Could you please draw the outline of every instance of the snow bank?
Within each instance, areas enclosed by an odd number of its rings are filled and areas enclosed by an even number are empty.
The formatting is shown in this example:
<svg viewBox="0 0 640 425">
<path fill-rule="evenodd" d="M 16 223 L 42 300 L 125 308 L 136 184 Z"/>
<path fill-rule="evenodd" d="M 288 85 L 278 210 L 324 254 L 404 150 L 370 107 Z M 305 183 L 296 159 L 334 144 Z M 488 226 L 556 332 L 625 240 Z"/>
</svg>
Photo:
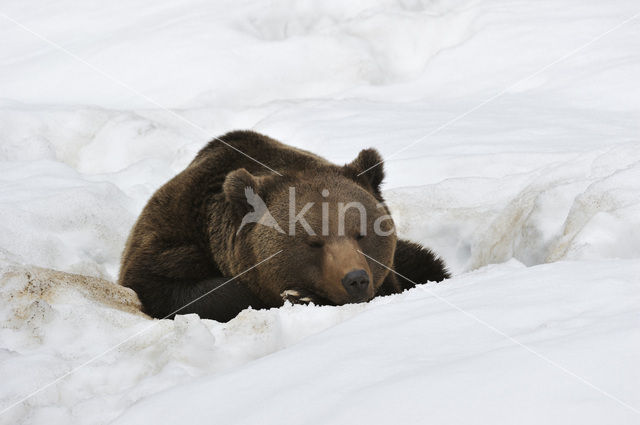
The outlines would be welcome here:
<svg viewBox="0 0 640 425">
<path fill-rule="evenodd" d="M 527 268 L 516 261 L 484 268 L 441 284 L 420 287 L 403 294 L 374 300 L 370 304 L 335 307 L 291 306 L 265 311 L 245 311 L 226 325 L 192 316 L 180 316 L 175 320 L 150 320 L 136 310 L 138 300 L 129 290 L 99 279 L 18 266 L 7 266 L 0 280 L 2 304 L 11 306 L 3 311 L 1 375 L 9 377 L 0 395 L 5 405 L 70 371 L 71 375 L 6 413 L 2 423 L 107 423 L 127 409 L 117 423 L 174 423 L 179 420 L 194 423 L 259 423 L 342 423 L 355 421 L 421 423 L 427 418 L 441 424 L 482 417 L 484 421 L 535 423 L 542 421 L 557 423 L 573 418 L 578 410 L 583 423 L 634 423 L 637 414 L 598 391 L 604 391 L 632 405 L 640 401 L 633 389 L 640 374 L 636 359 L 640 355 L 638 309 L 640 305 L 639 262 L 630 260 L 602 260 L 586 263 L 561 262 Z M 486 326 L 486 322 L 545 357 L 597 386 L 595 390 Z M 76 367 L 92 357 L 96 360 L 74 371 Z M 465 311 L 459 312 L 441 299 Z"/>
<path fill-rule="evenodd" d="M 588 3 L 580 1 L 350 1 L 201 1 L 139 0 L 107 2 L 66 0 L 28 3 L 8 0 L 0 6 L 0 232 L 0 410 L 33 395 L 0 415 L 0 424 L 87 424 L 185 421 L 235 423 L 424 423 L 542 423 L 635 423 L 640 405 L 638 383 L 638 259 L 640 255 L 640 83 L 640 28 L 635 21 L 618 26 L 638 12 L 635 0 Z M 401 235 L 434 248 L 454 270 L 454 279 L 362 305 L 335 307 L 290 306 L 268 311 L 246 311 L 227 325 L 183 315 L 172 321 L 154 321 L 139 313 L 135 294 L 115 285 L 120 254 L 131 225 L 154 190 L 186 165 L 211 137 L 235 128 L 252 128 L 344 164 L 365 147 L 377 147 L 386 159 L 386 193 Z M 575 374 L 561 370 L 432 295 L 430 290 Z M 99 71 L 61 52 L 12 21 L 19 23 L 87 61 Z M 470 114 L 465 113 L 498 93 L 503 93 Z"/>
<path fill-rule="evenodd" d="M 413 240 L 428 240 L 435 250 L 443 255 L 456 273 L 515 258 L 527 265 L 534 265 L 567 259 L 584 260 L 607 258 L 640 258 L 640 143 L 634 142 L 572 156 L 533 170 L 498 178 L 451 178 L 436 184 L 413 188 L 402 188 L 389 191 L 386 195 L 395 216 L 400 234 Z"/>
<path fill-rule="evenodd" d="M 640 329 L 637 314 L 640 302 L 637 278 L 640 272 L 638 261 L 610 260 L 587 264 L 559 263 L 526 268 L 514 261 L 500 266 L 492 266 L 439 285 L 432 285 L 427 293 L 423 287 L 372 305 L 354 318 L 283 351 L 222 374 L 206 377 L 151 397 L 133 406 L 115 424 L 157 423 L 168 424 L 177 422 L 241 424 L 264 423 L 292 424 L 391 423 L 416 424 L 428 422 L 447 424 L 475 422 L 536 424 L 572 422 L 579 418 L 581 423 L 637 423 L 638 414 L 620 403 L 639 404 L 636 379 L 640 376 L 638 361 Z M 526 345 L 527 350 L 466 315 L 473 315 Z M 597 385 L 595 390 L 569 374 L 573 373 Z M 464 310 L 467 314 L 456 311 L 436 297 L 441 297 Z M 558 367 L 550 365 L 544 358 L 552 358 Z M 603 395 L 600 391 L 609 393 L 620 402 Z"/>
<path fill-rule="evenodd" d="M 154 320 L 141 313 L 139 302 L 133 291 L 102 279 L 32 267 L 3 264 L 0 280 L 0 299 L 3 306 L 0 333 L 0 374 L 8 379 L 0 392 L 3 407 L 7 406 L 65 374 L 71 373 L 53 387 L 35 395 L 1 416 L 0 423 L 107 423 L 139 399 L 195 377 L 228 370 L 284 348 L 347 319 L 370 307 L 366 305 L 352 305 L 339 309 L 327 307 L 288 306 L 266 311 L 245 311 L 232 321 L 224 324 L 200 319 L 195 315 L 178 316 L 175 320 Z"/>
</svg>

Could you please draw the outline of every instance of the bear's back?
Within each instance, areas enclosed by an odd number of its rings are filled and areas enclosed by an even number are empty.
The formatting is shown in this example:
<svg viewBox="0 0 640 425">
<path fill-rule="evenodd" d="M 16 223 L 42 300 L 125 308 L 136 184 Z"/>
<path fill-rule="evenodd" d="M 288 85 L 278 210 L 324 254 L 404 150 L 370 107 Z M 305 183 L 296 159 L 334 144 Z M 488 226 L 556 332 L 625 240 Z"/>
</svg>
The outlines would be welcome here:
<svg viewBox="0 0 640 425">
<path fill-rule="evenodd" d="M 315 168 L 336 167 L 325 159 L 310 152 L 284 144 L 271 138 L 256 132 L 243 130 L 230 132 L 209 142 L 197 155 L 187 168 L 201 169 L 210 176 L 215 175 L 224 177 L 230 172 L 243 167 L 252 174 L 257 176 L 275 173 L 293 173 Z"/>
</svg>

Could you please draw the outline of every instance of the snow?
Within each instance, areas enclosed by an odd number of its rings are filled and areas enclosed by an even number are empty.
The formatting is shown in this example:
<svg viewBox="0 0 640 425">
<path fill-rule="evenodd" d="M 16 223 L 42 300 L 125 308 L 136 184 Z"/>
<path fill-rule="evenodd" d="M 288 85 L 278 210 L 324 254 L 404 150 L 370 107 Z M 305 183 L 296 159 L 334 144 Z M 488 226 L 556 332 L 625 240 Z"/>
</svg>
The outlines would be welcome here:
<svg viewBox="0 0 640 425">
<path fill-rule="evenodd" d="M 577 417 L 589 424 L 605 418 L 612 423 L 637 423 L 637 413 L 627 409 L 540 358 L 544 356 L 605 388 L 613 388 L 631 397 L 634 386 L 631 380 L 640 377 L 637 361 L 637 313 L 639 299 L 630 297 L 636 292 L 629 280 L 640 273 L 638 262 L 611 260 L 591 264 L 576 274 L 574 264 L 562 263 L 526 268 L 514 261 L 499 267 L 490 267 L 458 279 L 450 285 L 436 285 L 432 292 L 488 323 L 500 323 L 501 329 L 540 355 L 528 351 L 420 289 L 389 299 L 372 303 L 365 311 L 338 326 L 308 338 L 288 349 L 212 378 L 202 378 L 134 405 L 117 423 L 269 423 L 287 424 L 358 423 L 464 423 L 475 413 L 482 423 L 550 423 L 571 422 Z M 562 306 L 570 296 L 572 302 L 563 308 L 549 309 L 549 305 Z M 609 273 L 614 266 L 624 269 L 623 273 Z M 620 370 L 627 371 L 631 376 L 621 377 Z M 580 294 L 575 296 L 576 285 L 580 285 Z M 618 304 L 621 297 L 627 302 Z"/>
<path fill-rule="evenodd" d="M 476 0 L 462 1 L 202 1 L 4 1 L 0 6 L 0 348 L 0 424 L 257 423 L 636 423 L 640 423 L 640 261 L 640 10 L 634 0 L 601 2 Z M 174 320 L 152 320 L 138 312 L 136 296 L 115 284 L 119 260 L 129 230 L 151 193 L 182 168 L 210 138 L 236 128 L 251 128 L 344 164 L 372 145 L 387 159 L 384 192 L 402 236 L 430 246 L 449 263 L 454 278 L 365 304 L 336 307 L 291 306 L 265 311 L 246 310 L 226 325 L 187 314 Z"/>
</svg>

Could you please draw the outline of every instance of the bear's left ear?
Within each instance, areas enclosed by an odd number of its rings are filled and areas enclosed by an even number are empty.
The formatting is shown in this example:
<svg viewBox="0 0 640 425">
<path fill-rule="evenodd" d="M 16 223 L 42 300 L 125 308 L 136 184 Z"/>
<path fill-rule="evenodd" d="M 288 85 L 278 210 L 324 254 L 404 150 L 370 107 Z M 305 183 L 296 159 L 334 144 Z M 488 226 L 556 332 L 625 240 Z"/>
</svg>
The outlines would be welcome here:
<svg viewBox="0 0 640 425">
<path fill-rule="evenodd" d="M 381 199 L 380 187 L 384 178 L 383 159 L 377 150 L 371 148 L 362 150 L 354 161 L 344 166 L 345 170 L 349 176 L 369 189 L 377 198 Z"/>
</svg>

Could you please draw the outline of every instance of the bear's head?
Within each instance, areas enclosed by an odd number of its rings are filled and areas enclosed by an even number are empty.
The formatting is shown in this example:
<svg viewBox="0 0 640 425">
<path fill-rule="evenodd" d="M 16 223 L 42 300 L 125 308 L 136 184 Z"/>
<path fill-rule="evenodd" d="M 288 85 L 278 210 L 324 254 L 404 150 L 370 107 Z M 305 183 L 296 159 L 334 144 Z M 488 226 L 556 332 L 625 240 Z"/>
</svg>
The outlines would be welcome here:
<svg viewBox="0 0 640 425">
<path fill-rule="evenodd" d="M 337 305 L 370 300 L 382 284 L 393 264 L 396 239 L 394 224 L 381 196 L 380 189 L 384 174 L 380 155 L 373 149 L 362 150 L 354 161 L 342 167 L 326 163 L 310 169 L 280 176 L 256 176 L 241 168 L 228 174 L 223 185 L 224 195 L 236 219 L 235 237 L 229 241 L 235 267 L 234 274 L 240 273 L 277 252 L 272 259 L 246 272 L 246 279 L 262 299 L 274 304 L 282 301 L 282 292 L 289 290 L 300 290 L 326 302 Z"/>
</svg>

